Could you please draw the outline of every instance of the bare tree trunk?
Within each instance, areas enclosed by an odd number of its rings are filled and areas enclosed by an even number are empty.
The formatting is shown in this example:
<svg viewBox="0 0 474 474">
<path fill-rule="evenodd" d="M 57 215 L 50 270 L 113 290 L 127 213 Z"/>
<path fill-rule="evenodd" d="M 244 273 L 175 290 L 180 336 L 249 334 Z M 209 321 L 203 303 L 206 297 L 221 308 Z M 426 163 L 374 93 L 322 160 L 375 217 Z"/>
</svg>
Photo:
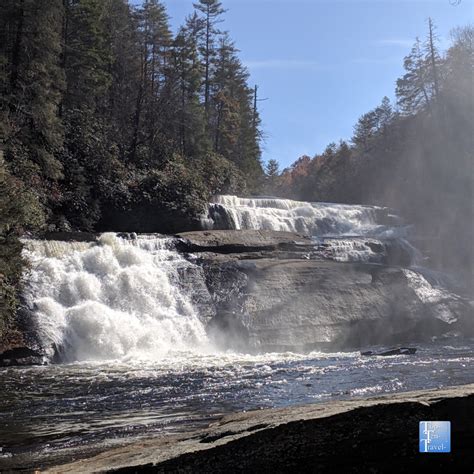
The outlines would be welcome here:
<svg viewBox="0 0 474 474">
<path fill-rule="evenodd" d="M 205 71 L 205 106 L 206 118 L 209 114 L 209 104 L 210 86 L 209 82 L 210 58 L 210 26 L 211 28 L 210 19 L 210 6 L 208 6 L 208 10 L 206 20 L 206 48 Z"/>
<path fill-rule="evenodd" d="M 186 127 L 185 121 L 186 113 L 185 115 L 186 100 L 185 102 L 186 87 L 184 77 L 182 77 L 181 84 L 181 117 L 180 132 L 181 152 L 184 157 L 186 150 L 186 139 L 185 135 Z"/>
<path fill-rule="evenodd" d="M 254 92 L 254 97 L 253 112 L 253 116 L 252 123 L 254 131 L 256 130 L 257 126 L 257 112 L 258 92 L 258 87 L 259 86 L 255 85 Z"/>
<path fill-rule="evenodd" d="M 438 99 L 439 95 L 439 87 L 438 72 L 436 62 L 436 58 L 434 42 L 434 26 L 431 18 L 428 19 L 429 27 L 429 39 L 430 59 L 432 70 L 434 85 L 435 94 L 435 98 Z"/>
<path fill-rule="evenodd" d="M 219 154 L 220 136 L 220 129 L 222 116 L 222 112 L 223 106 L 222 102 L 219 102 L 219 104 L 217 108 L 217 114 L 216 127 L 215 136 L 214 151 Z"/>
<path fill-rule="evenodd" d="M 61 67 L 65 74 L 68 56 L 67 54 L 68 42 L 68 37 L 69 5 L 68 0 L 63 0 L 63 14 L 62 37 L 62 51 L 60 63 Z M 59 117 L 63 117 L 64 101 L 65 98 L 68 94 L 68 84 L 69 82 L 66 76 L 66 83 L 64 93 L 61 101 L 59 105 L 58 110 Z"/>
<path fill-rule="evenodd" d="M 144 98 L 147 92 L 148 70 L 148 18 L 145 16 L 143 43 L 141 63 L 141 71 L 140 84 L 137 96 L 136 107 L 134 121 L 134 129 L 131 150 L 131 160 L 134 161 L 136 157 L 136 153 L 138 145 L 141 120 Z"/>
</svg>

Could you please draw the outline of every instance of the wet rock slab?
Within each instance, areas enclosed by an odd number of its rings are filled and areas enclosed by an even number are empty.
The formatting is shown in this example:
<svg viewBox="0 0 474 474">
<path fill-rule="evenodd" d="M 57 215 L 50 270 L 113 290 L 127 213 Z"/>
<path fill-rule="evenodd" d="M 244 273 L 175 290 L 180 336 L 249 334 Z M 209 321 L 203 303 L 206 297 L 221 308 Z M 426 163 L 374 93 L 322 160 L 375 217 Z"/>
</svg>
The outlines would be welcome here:
<svg viewBox="0 0 474 474">
<path fill-rule="evenodd" d="M 306 252 L 314 250 L 314 242 L 307 236 L 302 235 L 289 232 L 267 231 L 263 230 L 213 230 L 211 231 L 191 232 L 181 233 L 176 236 L 182 240 L 177 247 L 180 251 L 189 253 L 202 252 L 209 252 L 229 254 L 235 254 L 252 252 L 275 251 L 289 251 Z"/>
<path fill-rule="evenodd" d="M 205 429 L 181 436 L 163 436 L 109 451 L 89 459 L 49 469 L 49 473 L 96 472 L 120 472 L 124 473 L 145 472 L 193 472 L 220 473 L 243 472 L 355 472 L 359 473 L 376 472 L 471 472 L 474 464 L 474 384 L 437 390 L 423 390 L 349 401 L 337 401 L 279 409 L 255 411 L 227 416 Z M 437 454 L 419 454 L 419 421 L 451 421 L 451 453 Z"/>
<path fill-rule="evenodd" d="M 248 351 L 265 351 L 350 350 L 375 345 L 405 344 L 457 331 L 469 336 L 474 327 L 472 309 L 468 302 L 454 296 L 438 301 L 427 301 L 413 284 L 403 267 L 359 262 L 340 262 L 323 258 L 315 252 L 315 242 L 303 235 L 273 231 L 214 231 L 179 233 L 178 249 L 191 256 L 201 269 L 209 295 L 204 306 L 213 310 L 206 312 L 209 332 L 218 346 Z M 200 291 L 198 304 L 203 305 L 205 291 Z M 189 286 L 197 286 L 195 277 Z M 449 318 L 438 317 L 448 314 Z"/>
<path fill-rule="evenodd" d="M 0 367 L 18 366 L 45 365 L 45 359 L 42 353 L 34 350 L 28 347 L 22 347 L 24 346 L 6 350 L 0 354 Z"/>
</svg>

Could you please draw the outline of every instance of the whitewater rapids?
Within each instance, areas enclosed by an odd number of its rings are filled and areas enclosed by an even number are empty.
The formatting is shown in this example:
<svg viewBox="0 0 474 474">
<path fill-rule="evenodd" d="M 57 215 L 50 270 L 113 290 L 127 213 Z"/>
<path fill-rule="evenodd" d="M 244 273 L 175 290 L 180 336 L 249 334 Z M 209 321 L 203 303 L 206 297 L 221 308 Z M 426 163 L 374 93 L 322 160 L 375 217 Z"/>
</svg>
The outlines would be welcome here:
<svg viewBox="0 0 474 474">
<path fill-rule="evenodd" d="M 208 343 L 205 328 L 195 309 L 179 284 L 179 270 L 192 265 L 172 248 L 172 239 L 156 236 L 141 236 L 131 240 L 120 238 L 114 234 L 104 234 L 95 242 L 70 242 L 26 240 L 24 253 L 30 264 L 25 295 L 25 300 L 31 311 L 41 344 L 44 348 L 55 348 L 62 360 L 73 360 L 77 361 L 134 358 L 146 357 L 158 359 L 174 352 L 187 351 L 205 351 Z"/>
<path fill-rule="evenodd" d="M 209 205 L 207 214 L 202 220 L 202 226 L 206 229 L 245 230 L 266 230 L 298 233 L 312 237 L 319 246 L 317 250 L 324 257 L 341 262 L 360 262 L 383 263 L 382 250 L 386 242 L 396 242 L 409 256 L 411 264 L 422 264 L 423 258 L 419 251 L 409 243 L 408 238 L 411 226 L 404 224 L 401 218 L 387 208 L 365 205 L 353 205 L 317 202 L 315 203 L 268 197 L 254 198 L 242 198 L 230 195 L 218 195 Z"/>
<path fill-rule="evenodd" d="M 239 230 L 246 229 L 282 231 L 300 233 L 307 235 L 320 237 L 333 236 L 372 236 L 379 235 L 385 237 L 394 236 L 395 226 L 389 228 L 378 221 L 383 216 L 387 223 L 399 225 L 401 220 L 387 209 L 375 206 L 338 204 L 330 203 L 313 203 L 275 198 L 244 198 L 228 195 L 220 195 L 215 197 L 209 207 L 208 215 L 203 221 L 204 226 L 217 229 L 221 228 Z"/>
</svg>

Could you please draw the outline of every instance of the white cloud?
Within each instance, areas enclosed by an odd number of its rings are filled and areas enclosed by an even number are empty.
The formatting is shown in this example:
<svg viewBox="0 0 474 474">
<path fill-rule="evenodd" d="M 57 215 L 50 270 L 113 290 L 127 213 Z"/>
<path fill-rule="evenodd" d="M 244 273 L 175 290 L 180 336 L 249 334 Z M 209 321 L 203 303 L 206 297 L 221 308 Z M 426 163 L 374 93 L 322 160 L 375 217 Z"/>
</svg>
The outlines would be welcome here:
<svg viewBox="0 0 474 474">
<path fill-rule="evenodd" d="M 351 61 L 351 63 L 356 64 L 368 64 L 368 65 L 372 64 L 377 65 L 398 64 L 402 64 L 404 58 L 400 57 L 396 57 L 374 58 L 362 57 L 360 58 L 356 58 Z"/>
<path fill-rule="evenodd" d="M 386 39 L 381 39 L 375 42 L 380 45 L 400 47 L 402 48 L 409 49 L 413 46 L 416 40 L 415 39 L 393 38 L 388 38 Z M 437 45 L 442 49 L 447 49 L 450 44 L 449 38 L 442 36 L 438 36 L 437 41 Z M 422 43 L 425 39 L 424 37 L 420 37 Z"/>
<path fill-rule="evenodd" d="M 322 69 L 319 63 L 313 60 L 280 59 L 268 59 L 264 60 L 247 60 L 243 63 L 250 69 L 286 69 L 290 70 L 295 69 L 318 70 Z"/>
<path fill-rule="evenodd" d="M 388 39 L 384 39 L 377 41 L 378 44 L 390 46 L 406 47 L 410 47 L 414 44 L 415 40 L 413 39 L 404 39 L 390 38 Z"/>
</svg>

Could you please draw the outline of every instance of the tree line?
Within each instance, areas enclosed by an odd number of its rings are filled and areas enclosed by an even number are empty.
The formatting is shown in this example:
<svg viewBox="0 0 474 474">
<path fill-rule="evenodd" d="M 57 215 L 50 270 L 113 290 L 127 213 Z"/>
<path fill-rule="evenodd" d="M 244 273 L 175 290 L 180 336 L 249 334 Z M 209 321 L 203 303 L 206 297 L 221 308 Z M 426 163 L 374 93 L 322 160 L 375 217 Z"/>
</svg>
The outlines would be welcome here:
<svg viewBox="0 0 474 474">
<path fill-rule="evenodd" d="M 474 59 L 473 44 L 474 28 L 470 26 L 454 29 L 450 46 L 444 54 L 439 49 L 435 26 L 429 18 L 426 38 L 422 41 L 417 38 L 411 51 L 404 59 L 404 74 L 396 81 L 396 103 L 392 104 L 387 97 L 374 109 L 362 115 L 355 126 L 352 140 L 329 144 L 323 153 L 299 158 L 290 168 L 278 173 L 278 165 L 274 160 L 267 165 L 267 193 L 301 200 L 377 204 L 393 208 L 408 221 L 415 224 L 426 251 L 431 254 L 432 262 L 465 272 L 471 284 L 474 261 L 474 247 L 472 243 L 474 220 L 474 107 L 473 81 Z"/>
<path fill-rule="evenodd" d="M 49 224 L 58 228 L 92 230 L 108 208 L 125 209 L 149 202 L 181 211 L 193 211 L 210 194 L 229 188 L 253 190 L 261 175 L 259 117 L 253 105 L 253 89 L 248 86 L 248 74 L 228 33 L 219 29 L 225 12 L 220 0 L 198 0 L 194 5 L 194 11 L 175 35 L 171 31 L 166 8 L 160 0 L 146 0 L 140 7 L 133 7 L 125 0 L 7 0 L 0 5 L 1 135 L 5 171 L 32 191 Z"/>
<path fill-rule="evenodd" d="M 263 175 L 260 157 L 260 119 L 255 106 L 254 89 L 248 85 L 249 74 L 239 58 L 238 50 L 228 33 L 222 29 L 225 10 L 219 0 L 196 0 L 193 11 L 176 33 L 172 32 L 165 5 L 159 0 L 145 0 L 138 6 L 123 0 L 3 0 L 0 4 L 0 208 L 1 270 L 2 288 L 13 288 L 18 282 L 21 272 L 19 235 L 25 231 L 43 229 L 56 231 L 131 230 L 152 230 L 167 218 L 180 219 L 198 215 L 211 195 L 222 192 L 253 192 Z"/>
</svg>

